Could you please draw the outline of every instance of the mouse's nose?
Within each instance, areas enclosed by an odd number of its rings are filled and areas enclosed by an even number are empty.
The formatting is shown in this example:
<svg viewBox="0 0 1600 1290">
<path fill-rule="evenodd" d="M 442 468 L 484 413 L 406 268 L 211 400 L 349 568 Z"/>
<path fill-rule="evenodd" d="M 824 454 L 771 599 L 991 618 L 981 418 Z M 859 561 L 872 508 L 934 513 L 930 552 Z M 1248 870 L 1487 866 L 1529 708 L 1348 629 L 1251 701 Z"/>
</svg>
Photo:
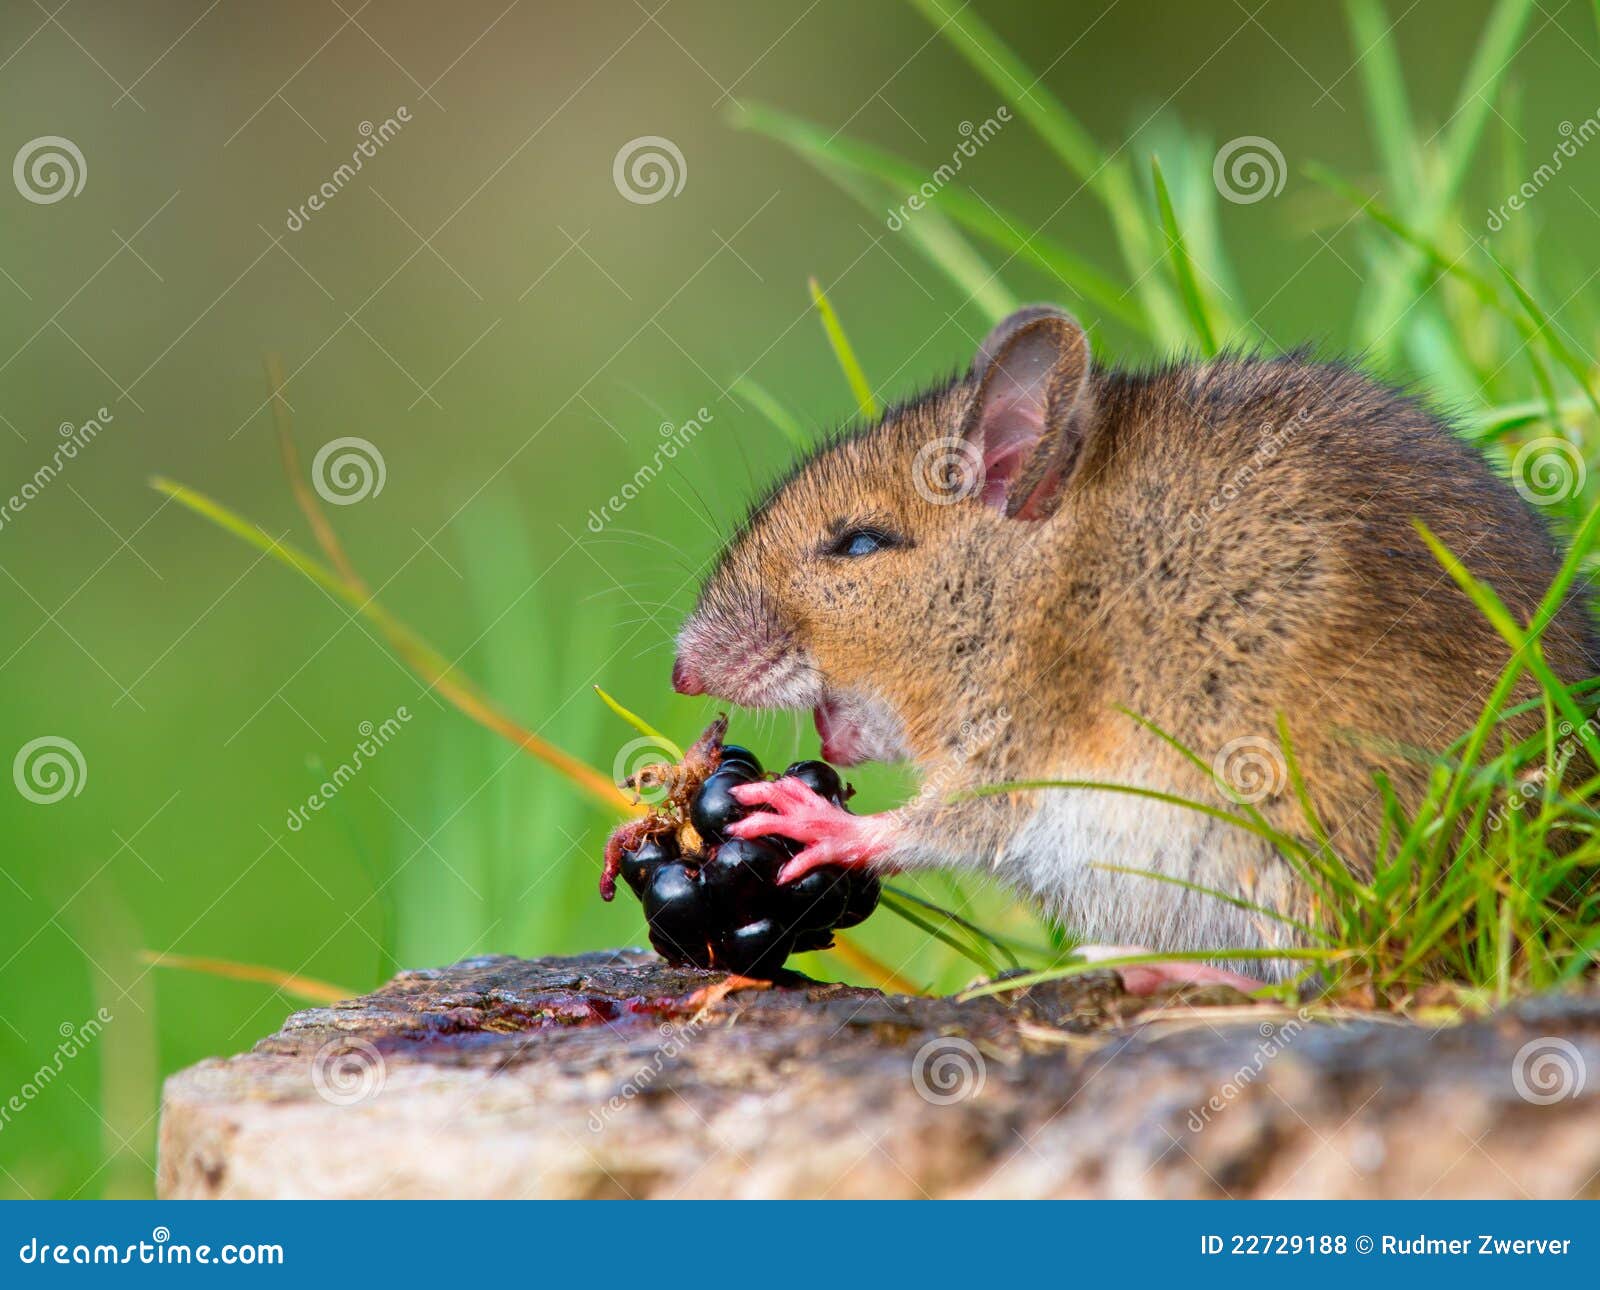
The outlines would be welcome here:
<svg viewBox="0 0 1600 1290">
<path fill-rule="evenodd" d="M 675 661 L 672 672 L 672 686 L 678 693 L 686 695 L 700 695 L 706 693 L 704 684 L 699 674 L 680 656 Z"/>
</svg>

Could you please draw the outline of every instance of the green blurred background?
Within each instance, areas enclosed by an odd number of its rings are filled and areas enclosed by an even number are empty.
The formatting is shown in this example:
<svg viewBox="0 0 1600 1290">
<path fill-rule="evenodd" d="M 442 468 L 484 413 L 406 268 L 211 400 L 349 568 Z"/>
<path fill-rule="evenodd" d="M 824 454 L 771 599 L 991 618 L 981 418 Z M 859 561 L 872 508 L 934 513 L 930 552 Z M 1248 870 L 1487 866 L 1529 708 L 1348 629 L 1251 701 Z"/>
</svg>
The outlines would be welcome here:
<svg viewBox="0 0 1600 1290">
<path fill-rule="evenodd" d="M 931 268 L 916 246 L 777 143 L 732 125 L 740 109 L 764 103 L 934 167 L 1003 101 L 908 4 L 539 3 L 178 0 L 0 7 L 0 161 L 42 135 L 71 138 L 88 167 L 81 194 L 43 205 L 0 183 L 0 494 L 10 493 L 52 457 L 61 424 L 113 413 L 101 435 L 0 530 L 0 754 L 53 735 L 82 750 L 82 791 L 49 805 L 0 791 L 0 1101 L 22 1087 L 99 1008 L 115 1019 L 0 1128 L 0 1195 L 149 1195 L 161 1077 L 189 1062 L 246 1048 L 301 1003 L 274 987 L 150 965 L 147 952 L 227 958 L 366 990 L 388 970 L 491 952 L 558 953 L 643 941 L 638 905 L 593 896 L 607 817 L 536 762 L 449 709 L 333 598 L 150 489 L 151 474 L 181 480 L 308 549 L 314 546 L 279 467 L 263 359 L 281 354 L 302 457 L 341 435 L 375 443 L 386 467 L 383 491 L 328 513 L 381 599 L 531 727 L 605 770 L 632 736 L 590 693 L 596 683 L 684 742 L 714 709 L 670 693 L 671 637 L 727 527 L 792 449 L 736 381 L 757 382 L 805 428 L 833 426 L 855 409 L 806 293 L 809 274 L 825 286 L 879 395 L 904 395 L 965 364 L 1001 300 L 1074 297 L 1018 258 L 977 301 Z M 1106 147 L 1138 163 L 1159 150 L 1175 190 L 1207 182 L 1217 144 L 1240 135 L 1269 135 L 1289 162 L 1285 192 L 1269 202 L 1221 206 L 1216 235 L 1236 253 L 1236 306 L 1277 342 L 1356 343 L 1366 231 L 1299 169 L 1315 158 L 1376 189 L 1380 160 L 1362 108 L 1357 46 L 1338 6 L 1291 3 L 980 3 L 975 6 Z M 1539 159 L 1600 104 L 1594 16 L 1583 3 L 1534 5 L 1497 116 Z M 1106 213 L 1016 119 L 965 166 L 959 183 L 1106 269 L 1120 269 Z M 1489 4 L 1394 0 L 1387 11 L 1424 138 L 1449 120 Z M 1573 160 L 1516 230 L 1548 247 L 1541 286 L 1560 304 L 1593 273 L 1600 152 Z M 880 911 L 859 938 L 881 960 L 923 984 L 950 988 L 973 972 L 936 942 Z M 623 199 L 612 161 L 630 139 L 670 138 L 686 163 L 681 193 L 646 205 Z M 586 519 L 655 453 L 663 423 L 678 423 L 711 412 L 689 449 L 597 536 Z M 291 831 L 287 815 L 362 738 L 403 706 L 414 715 L 323 812 Z M 299 230 L 288 218 L 376 126 L 406 107 L 410 120 Z M 807 721 L 735 714 L 734 734 L 775 761 L 817 746 Z M 1150 343 L 1089 311 L 1100 352 L 1144 360 Z M 1495 206 L 1507 189 L 1487 144 L 1463 206 Z M 869 809 L 904 789 L 894 771 L 859 775 Z M 985 918 L 1031 927 L 1002 892 L 978 899 Z M 1563 320 L 1591 348 L 1594 322 L 1576 302 Z M 837 959 L 810 959 L 807 971 L 850 977 Z M 935 878 L 924 890 L 948 902 L 967 899 Z"/>
</svg>

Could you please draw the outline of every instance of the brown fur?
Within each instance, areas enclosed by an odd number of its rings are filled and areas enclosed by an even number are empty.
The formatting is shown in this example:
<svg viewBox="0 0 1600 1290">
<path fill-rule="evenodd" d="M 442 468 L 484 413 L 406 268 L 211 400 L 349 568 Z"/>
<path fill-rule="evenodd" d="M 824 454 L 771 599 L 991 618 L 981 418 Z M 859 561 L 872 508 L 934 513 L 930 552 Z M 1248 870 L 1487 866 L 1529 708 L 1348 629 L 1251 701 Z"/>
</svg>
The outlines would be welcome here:
<svg viewBox="0 0 1600 1290">
<path fill-rule="evenodd" d="M 1045 445 L 1069 466 L 1047 515 L 1019 520 L 978 498 L 928 500 L 910 483 L 919 450 L 972 424 L 979 371 L 886 414 L 879 423 L 821 449 L 775 489 L 729 546 L 684 634 L 713 691 L 741 701 L 808 704 L 818 688 L 869 693 L 899 717 L 904 752 L 941 791 L 905 808 L 902 863 L 1013 864 L 1012 877 L 1071 918 L 1075 896 L 1029 874 L 1048 857 L 1010 854 L 1038 799 L 1034 795 L 942 806 L 951 789 L 1067 773 L 1222 801 L 1210 780 L 1117 709 L 1139 713 L 1209 761 L 1240 738 L 1275 746 L 1282 713 L 1317 809 L 1341 851 L 1358 869 L 1371 862 L 1378 817 L 1373 770 L 1388 771 L 1404 801 L 1418 797 L 1427 766 L 1407 750 L 1439 750 L 1472 722 L 1508 655 L 1505 644 L 1429 553 L 1411 523 L 1419 518 L 1525 622 L 1556 572 L 1560 552 L 1538 516 L 1418 402 L 1345 366 L 1304 357 L 1230 358 L 1140 372 L 1093 369 L 1075 406 L 1072 451 Z M 1107 854 L 1110 863 L 1164 868 L 1304 916 L 1306 894 L 1268 851 L 1236 849 L 1208 829 L 1158 862 L 1163 837 L 1152 831 L 1147 854 Z M 1150 882 L 1076 911 L 1168 949 L 1195 927 L 1194 894 Z M 1544 654 L 1569 682 L 1600 670 L 1584 607 L 1574 598 L 1547 632 Z M 907 539 L 906 546 L 849 561 L 820 553 L 841 528 L 878 525 Z M 1257 806 L 1280 826 L 1303 833 L 1304 821 L 1285 780 Z M 779 657 L 794 675 L 780 694 L 739 688 Z M 1125 898 L 1153 905 L 1124 919 L 1105 910 Z M 1041 476 L 1037 459 L 1018 473 L 1033 487 Z M 1255 925 L 1261 944 L 1282 943 L 1275 931 Z"/>
</svg>

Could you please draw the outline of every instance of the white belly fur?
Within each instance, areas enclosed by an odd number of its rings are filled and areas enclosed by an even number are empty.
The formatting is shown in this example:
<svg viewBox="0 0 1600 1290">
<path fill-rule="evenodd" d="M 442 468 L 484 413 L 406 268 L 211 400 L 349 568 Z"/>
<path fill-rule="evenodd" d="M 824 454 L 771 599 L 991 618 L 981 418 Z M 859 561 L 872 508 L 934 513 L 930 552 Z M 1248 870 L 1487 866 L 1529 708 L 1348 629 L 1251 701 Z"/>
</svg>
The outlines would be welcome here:
<svg viewBox="0 0 1600 1290">
<path fill-rule="evenodd" d="M 1204 894 L 1146 876 L 1105 871 L 1103 864 L 1146 870 L 1279 908 L 1293 886 L 1293 873 L 1268 843 L 1235 827 L 1189 809 L 1115 791 L 1067 788 L 1038 790 L 1039 808 L 996 861 L 995 875 L 1033 894 L 1070 932 L 1092 942 L 1139 945 L 1162 951 L 1219 950 L 1218 961 L 1229 961 L 1228 949 L 1278 947 L 1298 939 L 1286 925 Z M 1235 970 L 1278 980 L 1294 968 L 1288 961 L 1231 960 Z M 1140 775 L 1059 776 L 1148 786 L 1181 793 L 1177 785 L 1153 783 L 1153 767 Z"/>
</svg>

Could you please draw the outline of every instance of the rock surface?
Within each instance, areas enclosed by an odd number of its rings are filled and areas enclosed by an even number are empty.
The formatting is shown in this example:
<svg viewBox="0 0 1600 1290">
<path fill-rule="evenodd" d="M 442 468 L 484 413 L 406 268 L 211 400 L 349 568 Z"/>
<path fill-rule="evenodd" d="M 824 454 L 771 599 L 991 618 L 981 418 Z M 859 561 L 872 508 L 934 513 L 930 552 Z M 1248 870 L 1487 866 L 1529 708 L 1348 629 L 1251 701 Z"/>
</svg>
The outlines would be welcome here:
<svg viewBox="0 0 1600 1290">
<path fill-rule="evenodd" d="M 164 1093 L 158 1189 L 162 1197 L 987 1196 L 1014 1197 L 1593 1197 L 1600 1194 L 1600 996 L 1546 998 L 1438 1030 L 1370 1016 L 1251 1003 L 1221 987 L 1134 999 L 1109 972 L 964 1003 L 813 983 L 717 995 L 718 974 L 671 968 L 636 950 L 560 959 L 485 958 L 399 976 L 370 996 L 299 1013 L 247 1055 L 205 1062 L 171 1077 Z"/>
</svg>

